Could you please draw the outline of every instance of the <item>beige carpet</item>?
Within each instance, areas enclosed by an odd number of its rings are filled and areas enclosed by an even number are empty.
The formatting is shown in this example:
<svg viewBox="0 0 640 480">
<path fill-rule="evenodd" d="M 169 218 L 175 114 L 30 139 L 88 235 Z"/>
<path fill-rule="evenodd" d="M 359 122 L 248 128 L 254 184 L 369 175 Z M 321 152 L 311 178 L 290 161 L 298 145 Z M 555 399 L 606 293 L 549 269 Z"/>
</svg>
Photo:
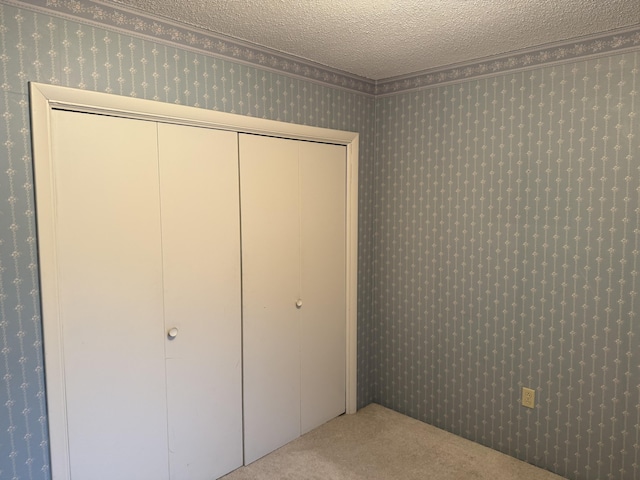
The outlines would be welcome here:
<svg viewBox="0 0 640 480">
<path fill-rule="evenodd" d="M 265 480 L 269 479 L 304 480 L 384 480 L 392 479 L 411 480 L 559 480 L 563 478 L 493 450 L 395 412 L 373 403 L 353 415 L 344 415 L 333 420 L 246 467 L 241 468 L 225 476 L 223 480 Z"/>
</svg>

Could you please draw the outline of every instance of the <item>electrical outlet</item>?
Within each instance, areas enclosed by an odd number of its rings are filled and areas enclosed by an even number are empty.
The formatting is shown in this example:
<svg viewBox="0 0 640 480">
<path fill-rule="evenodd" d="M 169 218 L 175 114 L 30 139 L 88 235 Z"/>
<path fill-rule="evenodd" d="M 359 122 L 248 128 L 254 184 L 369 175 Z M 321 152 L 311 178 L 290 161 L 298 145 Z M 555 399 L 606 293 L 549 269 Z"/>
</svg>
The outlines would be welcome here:
<svg viewBox="0 0 640 480">
<path fill-rule="evenodd" d="M 522 404 L 524 407 L 531 408 L 535 408 L 535 390 L 526 387 L 522 387 Z"/>
</svg>

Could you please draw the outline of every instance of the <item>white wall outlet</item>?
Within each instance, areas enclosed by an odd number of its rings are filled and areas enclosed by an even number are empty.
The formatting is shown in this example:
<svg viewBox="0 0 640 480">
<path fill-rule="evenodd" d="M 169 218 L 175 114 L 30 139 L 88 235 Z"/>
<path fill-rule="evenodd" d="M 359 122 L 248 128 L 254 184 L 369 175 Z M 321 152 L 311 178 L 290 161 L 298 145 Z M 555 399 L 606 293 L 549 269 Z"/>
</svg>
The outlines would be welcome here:
<svg viewBox="0 0 640 480">
<path fill-rule="evenodd" d="M 535 408 L 535 390 L 526 387 L 522 387 L 522 405 L 528 408 Z"/>
</svg>

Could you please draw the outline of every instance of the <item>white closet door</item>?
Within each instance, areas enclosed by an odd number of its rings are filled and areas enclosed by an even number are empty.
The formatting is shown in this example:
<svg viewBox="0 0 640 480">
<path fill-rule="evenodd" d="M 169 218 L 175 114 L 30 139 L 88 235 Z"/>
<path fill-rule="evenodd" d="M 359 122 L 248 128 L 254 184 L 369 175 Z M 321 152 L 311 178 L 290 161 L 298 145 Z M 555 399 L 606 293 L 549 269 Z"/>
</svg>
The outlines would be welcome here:
<svg viewBox="0 0 640 480">
<path fill-rule="evenodd" d="M 177 328 L 177 335 L 166 343 L 167 392 L 171 478 L 175 480 L 212 480 L 242 465 L 241 302 L 239 202 L 237 133 L 209 129 L 163 124 L 158 124 L 162 218 L 164 275 L 165 330 Z"/>
<path fill-rule="evenodd" d="M 244 325 L 245 465 L 345 411 L 346 341 L 346 240 L 345 235 L 346 147 L 240 134 L 240 142 Z"/>
<path fill-rule="evenodd" d="M 346 147 L 341 146 L 299 141 L 300 150 L 301 260 L 301 296 L 304 302 L 301 311 L 301 433 L 305 433 L 335 417 L 345 412 L 346 398 L 346 166 Z"/>
<path fill-rule="evenodd" d="M 299 317 L 295 302 L 299 299 L 300 251 L 299 232 L 298 143 L 294 141 L 241 134 L 240 139 L 241 215 L 242 223 L 244 391 L 244 447 L 245 465 L 298 437 L 300 433 L 300 364 Z"/>
<path fill-rule="evenodd" d="M 71 478 L 99 480 L 160 480 L 169 478 L 165 387 L 162 267 L 156 129 L 155 123 L 54 110 L 52 120 L 52 158 L 55 212 L 55 251 L 53 259 L 58 277 L 58 306 L 61 317 L 64 374 Z M 52 263 L 51 252 L 46 251 L 44 262 Z"/>
</svg>

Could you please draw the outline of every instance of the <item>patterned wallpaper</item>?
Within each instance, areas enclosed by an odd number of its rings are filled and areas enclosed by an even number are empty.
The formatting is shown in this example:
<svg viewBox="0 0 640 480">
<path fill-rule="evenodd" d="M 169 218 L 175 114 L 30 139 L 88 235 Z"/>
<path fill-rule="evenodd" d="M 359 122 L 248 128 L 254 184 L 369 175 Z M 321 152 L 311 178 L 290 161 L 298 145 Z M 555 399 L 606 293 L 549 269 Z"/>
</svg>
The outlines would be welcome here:
<svg viewBox="0 0 640 480">
<path fill-rule="evenodd" d="M 0 1 L 0 479 L 49 479 L 46 407 L 42 353 L 27 85 L 32 80 L 360 133 L 358 406 L 374 401 L 574 479 L 640 479 L 640 345 L 634 327 L 640 227 L 637 100 L 639 51 L 640 34 L 611 38 L 611 45 L 576 44 L 577 56 L 622 48 L 626 53 L 503 74 L 495 72 L 532 64 L 528 57 L 410 79 L 391 79 L 378 85 L 248 50 L 209 41 L 189 32 L 143 23 L 84 1 L 52 0 L 21 8 L 15 0 Z M 520 386 L 536 388 L 538 405 L 533 411 L 519 407 Z M 543 53 L 534 63 L 560 60 Z M 431 86 L 456 79 L 465 83 Z"/>
<path fill-rule="evenodd" d="M 448 85 L 378 99 L 374 200 L 374 315 L 372 375 L 373 401 L 573 479 L 640 479 L 640 337 L 638 333 L 638 272 L 640 265 L 640 51 Z M 519 406 L 522 386 L 536 389 L 537 407 L 532 410 Z"/>
</svg>

